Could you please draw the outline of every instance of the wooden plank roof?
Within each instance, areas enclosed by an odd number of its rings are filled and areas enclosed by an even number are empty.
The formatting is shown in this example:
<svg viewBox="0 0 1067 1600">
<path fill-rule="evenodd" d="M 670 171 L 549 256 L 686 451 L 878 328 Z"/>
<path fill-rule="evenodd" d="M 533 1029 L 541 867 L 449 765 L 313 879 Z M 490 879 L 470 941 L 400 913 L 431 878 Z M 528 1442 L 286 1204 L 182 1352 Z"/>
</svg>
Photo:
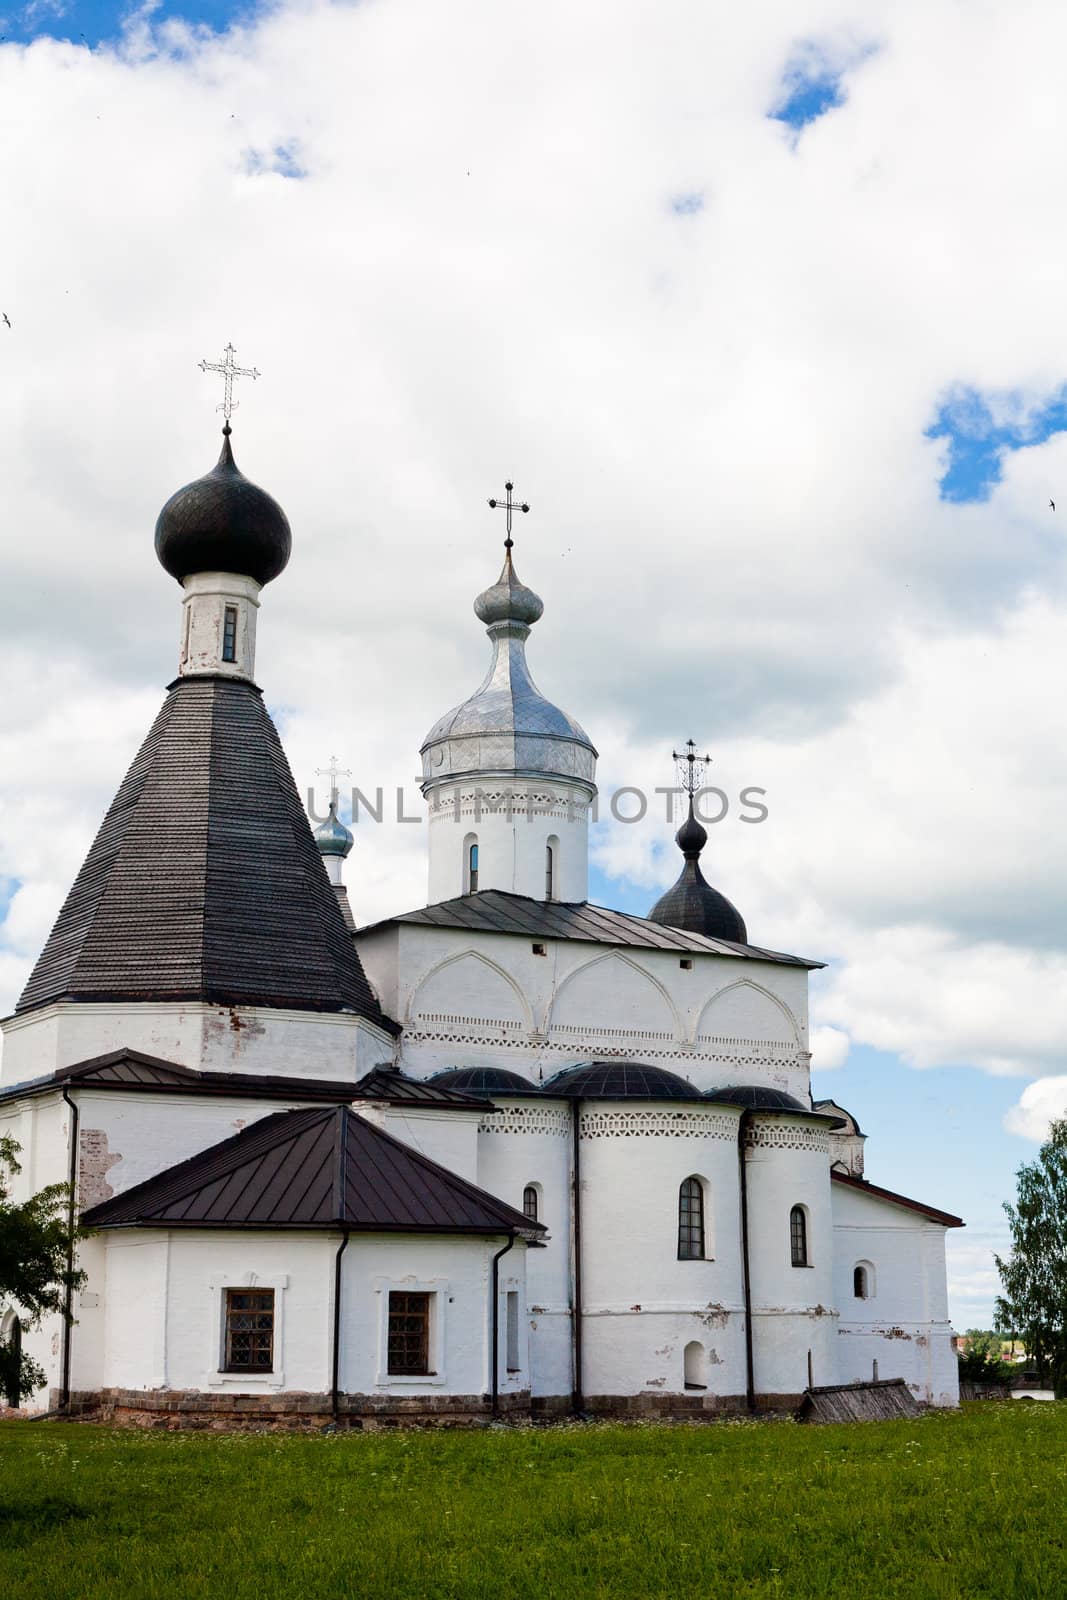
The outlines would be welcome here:
<svg viewBox="0 0 1067 1600">
<path fill-rule="evenodd" d="M 356 937 L 383 927 L 399 924 L 454 928 L 477 932 L 507 933 L 535 939 L 569 939 L 601 944 L 699 953 L 778 963 L 810 969 L 819 968 L 821 963 L 751 945 L 737 944 L 669 927 L 640 917 L 587 903 L 546 902 L 500 890 L 484 890 L 386 919 L 358 930 Z"/>
<path fill-rule="evenodd" d="M 276 730 L 255 685 L 211 676 L 176 680 L 115 797 L 16 1008 L 19 1013 L 59 1000 L 195 1000 L 221 1004 L 355 1012 L 396 1033 L 370 988 L 316 847 Z"/>
<path fill-rule="evenodd" d="M 350 1229 L 355 1231 L 488 1234 L 545 1232 L 520 1212 L 379 1129 L 344 1105 L 285 1111 L 269 1115 L 221 1143 L 86 1211 L 82 1220 L 87 1227 L 148 1226 L 219 1228 Z"/>
</svg>

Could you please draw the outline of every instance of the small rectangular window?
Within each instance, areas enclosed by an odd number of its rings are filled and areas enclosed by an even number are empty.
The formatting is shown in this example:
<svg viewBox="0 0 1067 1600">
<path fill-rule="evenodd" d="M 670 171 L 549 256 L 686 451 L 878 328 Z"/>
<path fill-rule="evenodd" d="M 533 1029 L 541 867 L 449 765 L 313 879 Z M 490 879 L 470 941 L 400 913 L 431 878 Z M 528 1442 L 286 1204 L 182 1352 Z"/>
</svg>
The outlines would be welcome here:
<svg viewBox="0 0 1067 1600">
<path fill-rule="evenodd" d="M 227 1289 L 225 1293 L 225 1319 L 224 1370 L 232 1372 L 264 1373 L 272 1371 L 275 1315 L 275 1290 Z"/>
<path fill-rule="evenodd" d="M 516 1291 L 508 1291 L 506 1298 L 506 1347 L 507 1351 L 506 1364 L 508 1373 L 520 1371 L 519 1346 L 519 1297 Z"/>
<path fill-rule="evenodd" d="M 545 944 L 541 943 L 532 943 L 532 953 L 536 956 L 546 956 L 547 952 L 547 948 Z"/>
<path fill-rule="evenodd" d="M 388 1373 L 394 1375 L 427 1375 L 429 1371 L 429 1341 L 430 1293 L 392 1291 L 389 1295 L 388 1320 Z"/>
<path fill-rule="evenodd" d="M 232 663 L 236 660 L 237 608 L 226 605 L 224 612 L 224 620 L 222 658 L 223 662 Z"/>
<path fill-rule="evenodd" d="M 693 960 L 690 958 L 680 958 L 679 965 L 682 970 L 692 970 L 693 966 Z"/>
</svg>

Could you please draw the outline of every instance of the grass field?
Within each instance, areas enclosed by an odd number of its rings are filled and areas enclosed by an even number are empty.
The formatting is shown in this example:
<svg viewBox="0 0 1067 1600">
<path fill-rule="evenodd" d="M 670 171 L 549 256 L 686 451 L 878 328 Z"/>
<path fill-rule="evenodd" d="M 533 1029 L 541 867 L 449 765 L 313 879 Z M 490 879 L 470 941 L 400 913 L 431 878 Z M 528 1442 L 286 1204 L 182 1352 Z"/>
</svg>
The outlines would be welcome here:
<svg viewBox="0 0 1067 1600">
<path fill-rule="evenodd" d="M 106 1431 L 92 1425 L 0 1423 L 0 1593 L 24 1598 L 134 1600 L 205 1594 L 230 1599 L 414 1596 L 421 1600 L 628 1600 L 714 1600 L 734 1596 L 959 1597 L 964 1600 L 1067 1596 L 1067 1406 L 1020 1401 L 975 1406 L 907 1422 L 803 1428 L 789 1423 L 693 1425 L 572 1425 L 559 1428 L 330 1436 L 170 1434 Z"/>
</svg>

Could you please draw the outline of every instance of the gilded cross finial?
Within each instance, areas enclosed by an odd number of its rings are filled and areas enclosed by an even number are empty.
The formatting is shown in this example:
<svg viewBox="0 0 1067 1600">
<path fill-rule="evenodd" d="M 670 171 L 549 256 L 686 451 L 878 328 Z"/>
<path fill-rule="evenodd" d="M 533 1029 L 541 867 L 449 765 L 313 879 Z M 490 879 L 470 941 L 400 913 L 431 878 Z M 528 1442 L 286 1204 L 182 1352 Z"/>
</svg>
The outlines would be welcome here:
<svg viewBox="0 0 1067 1600">
<path fill-rule="evenodd" d="M 503 501 L 493 498 L 488 499 L 488 505 L 494 509 L 502 506 L 506 512 L 506 530 L 505 549 L 510 551 L 513 546 L 512 531 L 512 519 L 514 511 L 529 512 L 530 508 L 528 503 L 513 500 L 512 495 L 514 484 L 509 480 L 505 485 L 506 497 Z"/>
<path fill-rule="evenodd" d="M 316 769 L 316 774 L 330 777 L 330 803 L 332 807 L 336 808 L 338 801 L 338 789 L 337 782 L 338 778 L 343 776 L 348 777 L 352 776 L 351 770 L 340 767 L 338 759 L 335 755 L 330 755 L 328 767 L 321 769 Z"/>
<path fill-rule="evenodd" d="M 216 409 L 223 412 L 227 426 L 232 412 L 240 404 L 233 399 L 233 381 L 236 376 L 248 376 L 256 380 L 261 374 L 255 368 L 242 368 L 236 365 L 235 360 L 236 351 L 232 344 L 228 344 L 225 348 L 222 362 L 215 363 L 203 360 L 198 364 L 200 370 L 207 372 L 218 372 L 224 376 L 224 400 Z"/>
<path fill-rule="evenodd" d="M 684 792 L 692 799 L 702 786 L 707 767 L 712 763 L 710 755 L 697 756 L 697 748 L 693 739 L 688 739 L 682 752 L 674 751 L 672 757 L 676 764 L 680 784 Z"/>
</svg>

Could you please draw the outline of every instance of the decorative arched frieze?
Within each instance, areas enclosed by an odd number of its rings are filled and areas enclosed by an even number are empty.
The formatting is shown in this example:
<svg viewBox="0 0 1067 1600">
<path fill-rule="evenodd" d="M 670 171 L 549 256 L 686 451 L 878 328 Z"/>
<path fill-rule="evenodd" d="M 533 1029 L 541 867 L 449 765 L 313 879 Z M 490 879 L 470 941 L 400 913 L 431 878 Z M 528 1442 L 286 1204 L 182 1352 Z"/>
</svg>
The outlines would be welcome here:
<svg viewBox="0 0 1067 1600">
<path fill-rule="evenodd" d="M 571 1127 L 570 1113 L 562 1108 L 533 1104 L 506 1105 L 494 1100 L 498 1111 L 479 1123 L 479 1133 L 492 1134 L 518 1134 L 557 1137 L 567 1136 Z"/>
<path fill-rule="evenodd" d="M 591 1107 L 580 1112 L 579 1135 L 581 1139 L 635 1137 L 719 1139 L 734 1141 L 736 1137 L 737 1119 L 721 1112 L 696 1109 L 613 1109 Z"/>
<path fill-rule="evenodd" d="M 824 1127 L 786 1120 L 776 1121 L 766 1121 L 762 1117 L 757 1121 L 750 1122 L 745 1131 L 745 1150 L 774 1149 L 785 1149 L 829 1155 L 829 1137 Z"/>
<path fill-rule="evenodd" d="M 422 977 L 409 1002 L 405 1031 L 413 1037 L 454 1038 L 459 1042 L 501 1044 L 509 1036 L 518 1039 L 532 1031 L 532 1014 L 525 996 L 511 974 L 482 952 L 468 949 L 447 956 Z M 462 984 L 457 985 L 456 967 L 471 963 L 479 965 L 477 999 L 465 1006 L 462 997 Z M 433 986 L 446 971 L 448 975 L 448 994 L 435 1001 Z M 486 1015 L 487 1011 L 504 1011 L 505 1015 Z M 494 987 L 499 1000 L 493 1005 Z M 485 978 L 485 973 L 492 974 L 494 982 Z"/>
<path fill-rule="evenodd" d="M 802 1064 L 802 1031 L 796 1018 L 788 1006 L 770 990 L 748 978 L 741 978 L 724 986 L 705 1003 L 698 1017 L 693 1036 L 693 1048 L 701 1054 L 747 1066 L 778 1068 Z M 755 1013 L 749 1018 L 738 1017 L 739 1002 L 748 1001 Z"/>
<path fill-rule="evenodd" d="M 649 1046 L 667 1047 L 673 1052 L 679 1052 L 684 1031 L 675 1005 L 664 985 L 635 961 L 618 950 L 612 950 L 589 960 L 573 970 L 560 983 L 549 1003 L 543 1032 L 549 1040 L 571 1048 L 568 1042 L 579 1038 L 588 1039 L 600 1050 L 600 1041 L 624 1041 L 628 1053 L 647 1052 Z M 621 1010 L 618 997 L 606 998 L 600 983 L 591 984 L 590 980 L 602 980 L 608 972 L 618 972 L 620 983 L 639 981 L 646 995 L 656 998 L 645 1019 L 632 1018 L 620 1025 L 613 1020 Z M 568 1020 L 575 993 L 583 988 L 589 990 L 587 1016 Z M 598 1009 L 603 1020 L 597 1020 Z"/>
</svg>

